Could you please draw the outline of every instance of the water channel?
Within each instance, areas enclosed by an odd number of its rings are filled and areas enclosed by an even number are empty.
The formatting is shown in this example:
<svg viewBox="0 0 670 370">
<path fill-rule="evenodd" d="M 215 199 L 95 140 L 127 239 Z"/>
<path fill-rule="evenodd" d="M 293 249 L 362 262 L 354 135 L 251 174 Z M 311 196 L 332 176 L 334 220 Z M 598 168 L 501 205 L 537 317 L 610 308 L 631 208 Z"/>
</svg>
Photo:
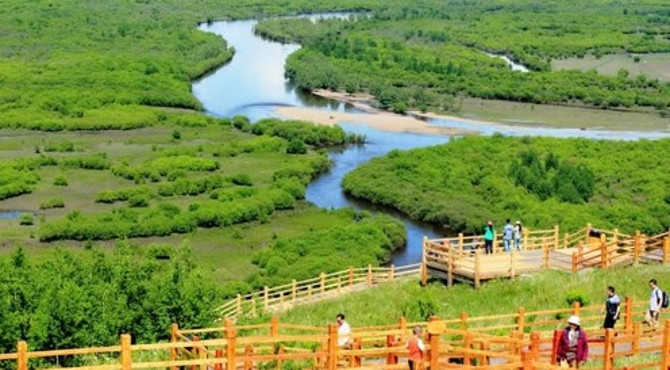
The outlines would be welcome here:
<svg viewBox="0 0 670 370">
<path fill-rule="evenodd" d="M 276 117 L 275 108 L 282 106 L 296 106 L 331 111 L 357 111 L 351 105 L 319 97 L 296 90 L 284 77 L 284 67 L 286 58 L 301 46 L 294 44 L 283 44 L 263 39 L 254 34 L 255 20 L 215 22 L 211 24 L 202 24 L 199 28 L 205 32 L 210 32 L 225 38 L 236 51 L 233 60 L 212 73 L 193 83 L 192 90 L 209 114 L 228 117 L 240 114 L 248 116 L 252 121 L 269 117 Z M 373 158 L 384 155 L 395 148 L 403 150 L 445 143 L 449 140 L 449 136 L 427 135 L 386 132 L 358 124 L 342 123 L 342 127 L 347 131 L 366 135 L 367 144 L 329 151 L 330 157 L 335 162 L 332 169 L 315 180 L 308 186 L 306 199 L 319 207 L 333 209 L 345 207 L 389 213 L 403 222 L 407 229 L 407 247 L 393 255 L 392 262 L 398 266 L 419 262 L 421 253 L 421 241 L 423 236 L 434 237 L 445 235 L 449 232 L 437 226 L 411 220 L 393 210 L 385 209 L 347 197 L 343 192 L 340 185 L 342 178 L 350 171 Z M 440 119 L 430 119 L 431 124 L 481 131 L 484 135 L 499 132 L 508 135 L 537 135 L 563 137 L 585 137 L 611 139 L 630 139 L 670 137 L 670 132 L 634 132 L 543 128 L 499 125 L 495 124 L 478 124 L 474 127 L 469 123 Z M 349 14 L 335 13 L 309 16 L 312 20 L 322 17 L 346 18 Z"/>
</svg>

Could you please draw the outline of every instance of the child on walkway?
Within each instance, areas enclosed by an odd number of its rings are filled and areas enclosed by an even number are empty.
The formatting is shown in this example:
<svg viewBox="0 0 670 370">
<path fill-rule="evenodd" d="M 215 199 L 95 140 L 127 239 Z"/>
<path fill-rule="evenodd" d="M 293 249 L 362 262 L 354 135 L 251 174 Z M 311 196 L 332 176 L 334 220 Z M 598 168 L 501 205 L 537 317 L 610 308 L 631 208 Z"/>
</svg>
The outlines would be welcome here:
<svg viewBox="0 0 670 370">
<path fill-rule="evenodd" d="M 421 338 L 421 334 L 422 330 L 420 326 L 416 326 L 412 329 L 413 335 L 409 340 L 408 339 L 407 348 L 409 352 L 408 363 L 410 370 L 421 369 L 423 368 L 423 357 L 426 350 L 425 346 Z"/>
</svg>

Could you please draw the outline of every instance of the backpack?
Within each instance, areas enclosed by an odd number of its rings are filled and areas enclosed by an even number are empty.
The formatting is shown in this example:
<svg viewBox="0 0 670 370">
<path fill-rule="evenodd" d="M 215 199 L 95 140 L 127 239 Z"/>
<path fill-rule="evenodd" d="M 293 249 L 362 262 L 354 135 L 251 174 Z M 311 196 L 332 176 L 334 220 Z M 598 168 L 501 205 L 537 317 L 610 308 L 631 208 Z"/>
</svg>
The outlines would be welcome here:
<svg viewBox="0 0 670 370">
<path fill-rule="evenodd" d="M 662 291 L 661 294 L 662 294 L 661 305 L 662 308 L 668 308 L 670 304 L 668 295 L 666 291 Z"/>
</svg>

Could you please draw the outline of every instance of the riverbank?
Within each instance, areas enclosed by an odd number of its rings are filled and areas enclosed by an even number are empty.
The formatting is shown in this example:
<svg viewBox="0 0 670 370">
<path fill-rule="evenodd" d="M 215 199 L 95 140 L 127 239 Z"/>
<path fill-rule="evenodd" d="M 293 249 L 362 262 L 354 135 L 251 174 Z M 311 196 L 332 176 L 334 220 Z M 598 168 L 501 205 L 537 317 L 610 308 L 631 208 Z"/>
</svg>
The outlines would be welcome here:
<svg viewBox="0 0 670 370">
<path fill-rule="evenodd" d="M 533 104 L 473 98 L 459 98 L 458 103 L 458 113 L 454 115 L 430 112 L 411 111 L 409 115 L 401 115 L 379 110 L 373 107 L 375 99 L 373 95 L 362 93 L 350 94 L 319 89 L 311 92 L 317 96 L 343 102 L 351 105 L 364 113 L 327 112 L 308 108 L 288 107 L 280 107 L 274 112 L 286 118 L 315 121 L 320 124 L 331 125 L 346 122 L 362 123 L 381 130 L 395 132 L 407 132 L 425 134 L 459 135 L 476 134 L 480 125 L 504 127 L 508 126 L 534 128 L 570 128 L 591 130 L 670 132 L 670 118 L 665 118 L 655 113 L 629 112 L 588 108 Z M 471 130 L 430 124 L 430 120 L 450 121 L 471 126 Z"/>
<path fill-rule="evenodd" d="M 478 134 L 477 130 L 467 130 L 444 126 L 432 125 L 418 115 L 401 115 L 376 109 L 369 103 L 375 98 L 371 95 L 365 94 L 351 94 L 321 90 L 314 90 L 312 94 L 325 98 L 347 103 L 363 112 L 357 113 L 328 111 L 305 107 L 276 107 L 275 113 L 285 118 L 309 121 L 324 125 L 331 126 L 343 123 L 352 123 L 363 124 L 373 128 L 385 131 L 433 135 L 467 135 Z M 469 120 L 456 117 L 439 116 L 444 119 L 475 123 Z"/>
</svg>

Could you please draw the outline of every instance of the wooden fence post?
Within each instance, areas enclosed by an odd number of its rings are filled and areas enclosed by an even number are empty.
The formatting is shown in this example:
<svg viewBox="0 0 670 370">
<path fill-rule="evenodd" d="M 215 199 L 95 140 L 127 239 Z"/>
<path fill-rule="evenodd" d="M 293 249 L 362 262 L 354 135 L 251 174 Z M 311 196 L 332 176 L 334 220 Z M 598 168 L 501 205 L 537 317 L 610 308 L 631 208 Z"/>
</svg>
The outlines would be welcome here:
<svg viewBox="0 0 670 370">
<path fill-rule="evenodd" d="M 600 266 L 603 270 L 604 269 L 608 266 L 608 253 L 607 242 L 603 240 L 602 239 L 600 243 L 601 257 L 601 261 Z M 600 234 L 603 235 L 605 234 Z"/>
<path fill-rule="evenodd" d="M 492 247 L 492 252 L 493 254 L 497 254 L 500 250 L 499 241 L 497 233 L 494 233 L 494 237 Z"/>
<path fill-rule="evenodd" d="M 227 321 L 226 324 L 227 329 L 226 332 L 226 339 L 227 341 L 226 348 L 227 370 L 236 370 L 236 341 L 237 337 L 236 330 L 234 326 L 231 321 Z"/>
<path fill-rule="evenodd" d="M 522 305 L 518 308 L 517 325 L 517 330 L 522 333 L 524 333 L 525 321 L 525 309 Z"/>
<path fill-rule="evenodd" d="M 349 287 L 352 287 L 354 282 L 354 271 L 352 266 L 350 266 L 348 272 L 348 276 L 349 284 L 348 282 Z"/>
<path fill-rule="evenodd" d="M 351 357 L 350 355 L 350 367 L 360 367 L 361 365 L 361 357 L 356 355 L 352 355 Z M 353 339 L 352 348 L 354 350 L 358 350 L 362 349 L 362 339 L 359 337 Z"/>
<path fill-rule="evenodd" d="M 170 343 L 174 344 L 176 343 L 178 338 L 179 328 L 177 323 L 172 323 L 171 326 L 171 330 Z M 170 361 L 173 362 L 177 360 L 178 356 L 178 349 L 175 347 L 171 347 L 170 350 Z M 179 368 L 177 367 L 172 367 L 173 370 L 177 370 Z"/>
<path fill-rule="evenodd" d="M 585 235 L 584 242 L 586 244 L 588 244 L 589 240 L 589 237 L 592 227 L 591 223 L 587 223 L 585 231 Z"/>
<path fill-rule="evenodd" d="M 448 257 L 447 266 L 447 283 L 448 287 L 452 287 L 453 285 L 453 276 L 454 262 L 453 251 L 451 248 L 448 250 L 448 254 L 447 259 Z"/>
<path fill-rule="evenodd" d="M 642 244 L 641 241 L 641 234 L 639 230 L 638 229 L 635 233 L 634 238 L 634 264 L 638 264 L 640 259 L 641 253 Z"/>
<path fill-rule="evenodd" d="M 206 349 L 205 345 L 200 345 L 202 346 L 198 348 L 198 357 L 201 361 L 199 366 L 200 370 L 208 370 L 208 364 L 204 363 L 207 359 L 208 355 L 207 347 Z"/>
<path fill-rule="evenodd" d="M 404 317 L 400 317 L 399 320 L 398 326 L 400 330 L 404 330 L 403 331 L 407 329 L 407 319 Z"/>
<path fill-rule="evenodd" d="M 633 329 L 633 301 L 631 297 L 627 296 L 626 298 L 625 296 L 624 307 L 624 328 L 626 333 L 631 333 Z"/>
<path fill-rule="evenodd" d="M 463 331 L 467 331 L 468 329 L 468 316 L 467 312 L 463 311 L 460 314 L 460 326 L 461 326 L 460 330 Z"/>
<path fill-rule="evenodd" d="M 396 344 L 396 340 L 395 335 L 387 335 L 386 342 L 387 351 L 386 358 L 386 364 L 391 365 L 397 364 L 398 362 L 398 355 L 392 352 L 387 348 L 393 348 Z"/>
<path fill-rule="evenodd" d="M 215 358 L 219 361 L 223 358 L 223 350 L 219 349 L 218 349 L 216 350 L 215 351 Z M 214 364 L 214 370 L 223 370 L 223 366 L 222 362 L 220 362 L 218 362 Z"/>
<path fill-rule="evenodd" d="M 543 248 L 543 266 L 541 266 L 545 269 L 548 269 L 549 267 L 549 260 L 550 252 L 549 248 L 545 245 Z"/>
<path fill-rule="evenodd" d="M 533 370 L 535 369 L 534 365 L 534 361 L 532 355 L 529 350 L 523 350 L 521 355 L 522 365 L 522 369 L 525 370 Z"/>
<path fill-rule="evenodd" d="M 556 224 L 554 227 L 554 249 L 558 249 L 560 246 L 559 241 L 560 243 L 559 227 L 560 226 Z"/>
<path fill-rule="evenodd" d="M 469 332 L 464 335 L 464 348 L 466 351 L 472 348 L 472 334 Z M 463 365 L 470 366 L 471 364 L 471 357 L 468 351 L 464 354 L 463 361 Z"/>
<path fill-rule="evenodd" d="M 389 271 L 388 280 L 393 281 L 395 277 L 395 268 L 393 264 L 391 264 Z"/>
<path fill-rule="evenodd" d="M 237 294 L 236 298 L 237 314 L 234 316 L 239 316 L 243 314 L 242 301 L 242 299 L 241 294 Z"/>
<path fill-rule="evenodd" d="M 328 331 L 329 336 L 328 343 L 328 355 L 327 366 L 328 370 L 334 370 L 337 368 L 338 350 L 338 327 L 334 324 L 329 324 Z"/>
<path fill-rule="evenodd" d="M 372 265 L 368 265 L 367 276 L 367 283 L 368 287 L 372 286 L 373 282 L 372 267 Z"/>
<path fill-rule="evenodd" d="M 513 249 L 510 254 L 510 278 L 514 278 L 516 274 L 515 263 L 516 252 Z"/>
<path fill-rule="evenodd" d="M 641 324 L 638 322 L 633 325 L 633 341 L 631 345 L 631 350 L 633 354 L 633 356 L 635 356 L 639 354 L 639 344 L 640 338 L 643 333 L 641 328 Z"/>
<path fill-rule="evenodd" d="M 122 334 L 120 339 L 121 343 L 121 351 L 120 355 L 121 359 L 121 370 L 131 370 L 132 362 L 131 336 L 128 334 Z"/>
<path fill-rule="evenodd" d="M 613 345 L 614 331 L 611 329 L 606 329 L 605 334 L 604 348 L 603 357 L 603 370 L 612 370 L 613 366 L 613 349 L 614 349 Z"/>
<path fill-rule="evenodd" d="M 619 239 L 619 232 L 618 228 L 615 228 L 613 231 L 613 242 L 618 243 Z"/>
<path fill-rule="evenodd" d="M 527 249 L 529 244 L 528 243 L 529 229 L 524 227 L 523 230 L 523 244 L 522 249 Z"/>
<path fill-rule="evenodd" d="M 480 284 L 480 271 L 481 265 L 480 267 L 481 261 L 481 250 L 477 249 L 475 253 L 475 280 L 474 282 L 475 288 L 479 288 Z"/>
<path fill-rule="evenodd" d="M 249 344 L 248 343 L 245 347 L 245 349 L 244 370 L 251 370 L 254 368 L 254 364 L 250 357 L 252 357 L 254 353 L 254 349 L 253 345 Z"/>
<path fill-rule="evenodd" d="M 269 303 L 269 290 L 268 286 L 264 286 L 264 308 L 267 310 Z"/>
<path fill-rule="evenodd" d="M 322 272 L 320 275 L 320 291 L 322 294 L 325 293 L 325 289 L 326 277 L 325 273 Z"/>
<path fill-rule="evenodd" d="M 422 253 L 421 274 L 421 285 L 424 286 L 427 284 L 427 248 L 428 240 L 427 236 L 423 236 Z"/>
<path fill-rule="evenodd" d="M 297 281 L 294 279 L 292 279 L 292 290 L 291 294 L 292 300 L 296 300 L 297 298 Z"/>
<path fill-rule="evenodd" d="M 28 350 L 27 347 L 27 343 L 24 341 L 19 341 L 17 344 L 17 370 L 28 370 L 28 359 L 27 354 Z"/>
<path fill-rule="evenodd" d="M 573 311 L 573 315 L 579 316 L 580 314 L 580 310 L 581 306 L 579 301 L 575 301 L 574 303 L 573 301 L 572 307 Z"/>
<path fill-rule="evenodd" d="M 270 327 L 270 336 L 273 337 L 277 337 L 279 334 L 279 318 L 275 315 L 274 314 L 271 318 Z"/>
<path fill-rule="evenodd" d="M 662 252 L 663 250 L 662 260 L 662 264 L 666 264 L 670 263 L 670 237 L 666 236 L 663 240 L 663 245 Z"/>
<path fill-rule="evenodd" d="M 198 358 L 199 359 L 201 351 L 200 347 L 197 345 L 200 340 L 201 339 L 197 336 L 193 336 L 192 339 L 192 343 L 194 343 L 193 347 L 192 348 L 191 357 L 190 359 Z M 194 370 L 196 369 L 196 365 L 189 365 L 191 366 L 187 368 L 190 370 Z"/>
<path fill-rule="evenodd" d="M 563 243 L 563 247 L 564 249 L 568 247 L 568 234 L 566 233 L 564 234 Z"/>
<path fill-rule="evenodd" d="M 439 334 L 435 334 L 430 336 L 430 369 L 438 369 L 439 360 L 440 346 L 440 338 Z"/>
<path fill-rule="evenodd" d="M 461 258 L 462 258 L 463 255 L 464 239 L 463 233 L 459 233 L 458 236 L 458 253 L 459 253 L 458 257 Z"/>
<path fill-rule="evenodd" d="M 539 358 L 541 341 L 540 334 L 540 333 L 535 331 L 531 333 L 530 338 L 531 343 L 530 344 L 530 349 L 532 356 L 533 360 L 538 360 Z"/>
<path fill-rule="evenodd" d="M 670 321 L 666 320 L 665 322 L 663 334 L 663 339 L 661 351 L 662 352 L 661 357 L 661 369 L 668 369 L 670 366 Z"/>
<path fill-rule="evenodd" d="M 577 253 L 575 252 L 572 253 L 571 266 L 571 272 L 573 273 L 577 273 L 578 269 L 578 260 Z"/>
<path fill-rule="evenodd" d="M 551 365 L 556 365 L 558 361 L 557 357 L 558 351 L 558 347 L 561 340 L 562 335 L 562 331 L 558 330 L 554 330 L 552 340 L 552 346 L 550 362 Z"/>
</svg>

